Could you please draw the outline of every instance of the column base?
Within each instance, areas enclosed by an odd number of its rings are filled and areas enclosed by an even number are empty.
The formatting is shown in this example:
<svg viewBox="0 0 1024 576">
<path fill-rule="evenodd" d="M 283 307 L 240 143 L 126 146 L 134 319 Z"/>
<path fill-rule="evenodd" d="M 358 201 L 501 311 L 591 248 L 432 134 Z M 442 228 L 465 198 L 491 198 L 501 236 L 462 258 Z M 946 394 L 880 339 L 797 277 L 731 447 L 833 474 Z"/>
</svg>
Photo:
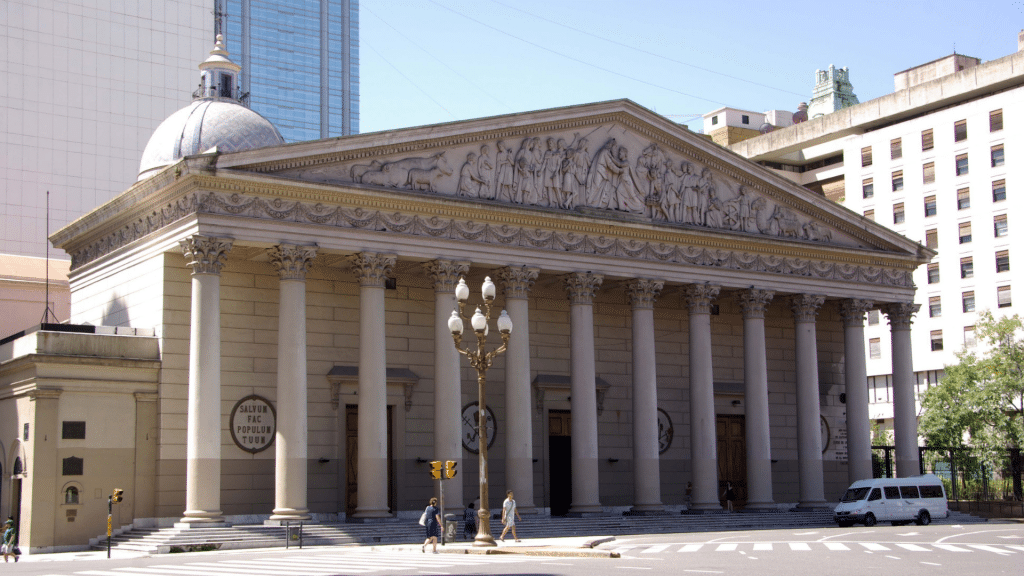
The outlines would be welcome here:
<svg viewBox="0 0 1024 576">
<path fill-rule="evenodd" d="M 211 525 L 223 525 L 230 526 L 230 523 L 225 522 L 222 511 L 192 511 L 186 510 L 183 517 L 175 525 L 181 524 L 186 525 L 183 527 L 190 527 L 187 525 L 195 524 L 199 527 L 214 527 Z"/>
<path fill-rule="evenodd" d="M 393 516 L 387 508 L 359 508 L 357 507 L 355 512 L 352 516 L 352 519 L 356 520 L 363 519 L 379 519 L 390 518 Z"/>
<path fill-rule="evenodd" d="M 801 502 L 793 509 L 799 511 L 803 510 L 826 509 L 832 509 L 833 507 L 827 501 L 822 500 L 820 501 L 815 501 Z"/>
<path fill-rule="evenodd" d="M 312 518 L 308 513 L 304 514 L 299 513 L 289 514 L 282 514 L 275 510 L 273 514 L 263 523 L 266 526 L 282 526 L 288 523 L 302 522 L 307 523 L 311 523 Z"/>
<path fill-rule="evenodd" d="M 689 505 L 687 512 L 693 512 L 697 513 L 721 511 L 724 510 L 720 503 L 716 502 L 705 502 L 701 503 L 695 502 Z"/>
<path fill-rule="evenodd" d="M 663 504 L 659 503 L 655 504 L 636 504 L 628 511 L 623 513 L 623 515 L 637 516 L 658 515 L 662 515 L 666 514 Z"/>
<path fill-rule="evenodd" d="M 778 511 L 779 507 L 773 502 L 749 502 L 744 505 L 743 511 L 759 512 Z"/>
<path fill-rule="evenodd" d="M 608 515 L 600 504 L 572 504 L 566 516 L 568 517 L 579 518 L 604 516 Z"/>
</svg>

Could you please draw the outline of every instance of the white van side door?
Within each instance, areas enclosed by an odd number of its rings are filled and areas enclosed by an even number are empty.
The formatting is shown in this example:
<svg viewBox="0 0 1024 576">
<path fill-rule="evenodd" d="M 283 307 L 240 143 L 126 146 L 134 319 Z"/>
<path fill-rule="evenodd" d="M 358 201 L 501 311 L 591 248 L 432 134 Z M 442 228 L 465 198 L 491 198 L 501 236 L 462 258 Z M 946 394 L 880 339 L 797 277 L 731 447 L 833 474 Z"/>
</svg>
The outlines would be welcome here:
<svg viewBox="0 0 1024 576">
<path fill-rule="evenodd" d="M 883 486 L 883 493 L 884 497 L 881 501 L 882 515 L 877 516 L 879 520 L 884 520 L 888 521 L 897 520 L 901 520 L 903 515 L 903 501 L 901 498 L 899 486 Z"/>
</svg>

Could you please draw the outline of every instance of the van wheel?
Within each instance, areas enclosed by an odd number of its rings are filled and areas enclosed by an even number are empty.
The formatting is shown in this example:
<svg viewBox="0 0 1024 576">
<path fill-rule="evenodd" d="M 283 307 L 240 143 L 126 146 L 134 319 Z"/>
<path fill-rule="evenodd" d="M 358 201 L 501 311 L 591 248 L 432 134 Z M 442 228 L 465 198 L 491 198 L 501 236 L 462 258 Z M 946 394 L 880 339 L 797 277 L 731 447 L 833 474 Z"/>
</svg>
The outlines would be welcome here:
<svg viewBox="0 0 1024 576">
<path fill-rule="evenodd" d="M 916 520 L 916 524 L 922 526 L 930 524 L 931 520 L 930 513 L 926 510 L 922 510 L 919 514 Z"/>
<path fill-rule="evenodd" d="M 853 523 L 849 521 L 837 521 L 837 525 L 840 527 L 845 528 L 851 527 Z"/>
<path fill-rule="evenodd" d="M 875 516 L 870 512 L 865 515 L 864 521 L 864 526 L 869 527 L 876 525 L 877 521 Z"/>
</svg>

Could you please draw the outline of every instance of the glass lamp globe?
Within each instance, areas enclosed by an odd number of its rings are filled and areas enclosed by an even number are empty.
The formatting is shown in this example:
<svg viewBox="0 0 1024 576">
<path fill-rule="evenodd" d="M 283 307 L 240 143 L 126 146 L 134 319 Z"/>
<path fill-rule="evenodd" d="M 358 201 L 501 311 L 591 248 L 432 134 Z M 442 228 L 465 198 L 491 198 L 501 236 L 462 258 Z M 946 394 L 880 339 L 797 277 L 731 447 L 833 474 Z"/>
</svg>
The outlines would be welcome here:
<svg viewBox="0 0 1024 576">
<path fill-rule="evenodd" d="M 477 308 L 474 314 L 471 319 L 472 326 L 475 331 L 484 331 L 487 327 L 487 321 L 480 308 Z"/>
<path fill-rule="evenodd" d="M 496 288 L 490 277 L 486 277 L 482 287 L 483 297 L 486 300 L 494 299 L 496 295 Z"/>
<path fill-rule="evenodd" d="M 463 302 L 468 301 L 470 289 L 466 283 L 464 278 L 460 278 L 459 282 L 455 290 L 455 294 L 458 301 Z"/>
<path fill-rule="evenodd" d="M 453 310 L 452 315 L 448 321 L 448 325 L 450 330 L 453 334 L 462 334 L 464 328 L 462 319 L 459 316 L 457 311 Z"/>
<path fill-rule="evenodd" d="M 506 310 L 502 310 L 501 314 L 497 321 L 498 328 L 500 332 L 506 334 L 511 333 L 513 325 L 512 321 L 508 314 Z"/>
</svg>

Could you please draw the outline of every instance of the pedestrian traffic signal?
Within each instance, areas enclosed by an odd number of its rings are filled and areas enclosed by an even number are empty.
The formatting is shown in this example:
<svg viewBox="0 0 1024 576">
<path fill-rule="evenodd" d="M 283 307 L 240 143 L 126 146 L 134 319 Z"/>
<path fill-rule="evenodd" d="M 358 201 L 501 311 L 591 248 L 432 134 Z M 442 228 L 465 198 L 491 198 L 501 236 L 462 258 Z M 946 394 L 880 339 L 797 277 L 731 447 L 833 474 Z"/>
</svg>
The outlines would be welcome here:
<svg viewBox="0 0 1024 576">
<path fill-rule="evenodd" d="M 115 488 L 111 498 L 112 502 L 117 503 L 122 502 L 123 498 L 124 489 Z"/>
<path fill-rule="evenodd" d="M 440 461 L 430 461 L 431 469 L 430 473 L 432 479 L 438 480 L 442 479 L 443 463 Z"/>
<path fill-rule="evenodd" d="M 458 471 L 456 470 L 457 462 L 455 461 L 445 461 L 445 477 L 449 479 L 456 477 Z"/>
</svg>

